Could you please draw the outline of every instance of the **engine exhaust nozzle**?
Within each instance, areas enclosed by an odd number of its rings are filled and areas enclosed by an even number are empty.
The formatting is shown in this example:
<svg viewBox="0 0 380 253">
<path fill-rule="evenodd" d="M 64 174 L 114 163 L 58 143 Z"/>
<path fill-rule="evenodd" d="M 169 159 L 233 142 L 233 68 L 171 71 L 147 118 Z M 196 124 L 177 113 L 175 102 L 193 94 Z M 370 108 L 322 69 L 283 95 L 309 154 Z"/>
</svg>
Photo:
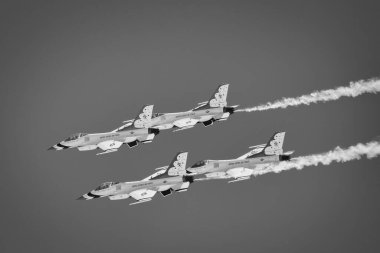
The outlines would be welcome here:
<svg viewBox="0 0 380 253">
<path fill-rule="evenodd" d="M 229 112 L 227 113 L 233 114 L 235 112 L 235 108 L 233 107 L 224 107 L 223 110 L 224 113 Z"/>
<path fill-rule="evenodd" d="M 148 128 L 148 132 L 149 134 L 153 134 L 158 135 L 160 131 L 159 129 L 153 128 Z"/>
<path fill-rule="evenodd" d="M 194 181 L 194 177 L 192 176 L 185 176 L 187 175 L 183 176 L 183 182 L 188 182 L 193 183 Z"/>
<path fill-rule="evenodd" d="M 291 158 L 291 156 L 289 155 L 280 155 L 279 158 L 280 161 L 289 161 Z"/>
</svg>

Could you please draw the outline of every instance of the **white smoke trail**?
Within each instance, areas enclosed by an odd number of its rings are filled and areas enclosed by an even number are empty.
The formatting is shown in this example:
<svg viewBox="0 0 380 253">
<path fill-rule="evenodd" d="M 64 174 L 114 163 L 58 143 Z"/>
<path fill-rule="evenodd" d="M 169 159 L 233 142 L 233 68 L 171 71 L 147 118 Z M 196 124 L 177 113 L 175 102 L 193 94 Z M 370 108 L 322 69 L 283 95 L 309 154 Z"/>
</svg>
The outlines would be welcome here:
<svg viewBox="0 0 380 253">
<path fill-rule="evenodd" d="M 355 97 L 365 93 L 375 93 L 380 92 L 380 79 L 371 79 L 369 80 L 362 80 L 355 82 L 351 82 L 349 86 L 343 86 L 332 89 L 317 91 L 310 93 L 312 94 L 304 95 L 294 98 L 283 98 L 274 102 L 269 102 L 265 104 L 249 108 L 241 109 L 235 111 L 237 112 L 244 112 L 261 111 L 268 110 L 272 109 L 285 108 L 289 106 L 310 105 L 312 103 L 325 102 L 330 101 L 337 100 L 342 97 Z"/>
<path fill-rule="evenodd" d="M 293 159 L 289 161 L 283 161 L 276 165 L 266 167 L 261 169 L 255 170 L 253 174 L 254 176 L 261 175 L 269 173 L 277 173 L 288 170 L 292 169 L 296 169 L 300 170 L 305 167 L 312 166 L 316 166 L 320 164 L 324 165 L 328 165 L 333 162 L 347 162 L 353 160 L 358 160 L 365 156 L 369 159 L 374 158 L 380 155 L 380 143 L 376 141 L 373 141 L 366 144 L 358 144 L 345 149 L 338 147 L 328 152 L 319 154 L 305 156 L 301 156 Z"/>
</svg>

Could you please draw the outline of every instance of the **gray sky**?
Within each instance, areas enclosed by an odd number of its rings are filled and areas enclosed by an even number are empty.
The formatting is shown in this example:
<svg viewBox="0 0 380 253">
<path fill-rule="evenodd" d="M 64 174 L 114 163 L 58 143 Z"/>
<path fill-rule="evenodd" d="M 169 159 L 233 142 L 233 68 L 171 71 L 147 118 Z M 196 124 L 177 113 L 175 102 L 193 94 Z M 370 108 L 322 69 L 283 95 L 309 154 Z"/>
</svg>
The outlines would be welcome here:
<svg viewBox="0 0 380 253">
<path fill-rule="evenodd" d="M 249 146 L 266 142 L 274 131 L 283 130 L 287 132 L 285 148 L 301 155 L 326 151 L 338 145 L 344 147 L 361 142 L 366 142 L 379 135 L 378 109 L 380 105 L 379 95 L 365 95 L 355 98 L 344 98 L 335 102 L 264 112 L 234 114 L 228 121 L 206 128 L 199 126 L 190 130 L 173 133 L 166 131 L 157 136 L 153 143 L 99 157 L 95 153 L 72 150 L 48 153 L 47 148 L 74 132 L 100 132 L 115 129 L 124 120 L 133 118 L 143 104 L 153 103 L 158 112 L 172 112 L 190 109 L 199 102 L 207 100 L 218 84 L 230 83 L 228 103 L 252 106 L 288 96 L 298 96 L 315 90 L 347 85 L 352 81 L 378 76 L 380 63 L 379 1 L 142 1 L 2 1 L 0 5 L 0 109 L 2 118 L 1 173 L 0 252 L 150 252 L 154 251 L 181 252 L 245 252 L 251 249 L 260 252 L 380 252 L 379 159 L 357 161 L 262 176 L 252 180 L 234 184 L 218 181 L 194 184 L 188 192 L 162 198 L 159 194 L 151 203 L 130 207 L 128 201 L 109 201 L 105 199 L 89 201 L 75 201 L 77 197 L 106 181 L 131 181 L 141 179 L 154 172 L 154 168 L 167 165 L 178 150 L 189 151 L 189 165 L 201 159 L 225 159 L 237 157 L 247 152 Z"/>
</svg>

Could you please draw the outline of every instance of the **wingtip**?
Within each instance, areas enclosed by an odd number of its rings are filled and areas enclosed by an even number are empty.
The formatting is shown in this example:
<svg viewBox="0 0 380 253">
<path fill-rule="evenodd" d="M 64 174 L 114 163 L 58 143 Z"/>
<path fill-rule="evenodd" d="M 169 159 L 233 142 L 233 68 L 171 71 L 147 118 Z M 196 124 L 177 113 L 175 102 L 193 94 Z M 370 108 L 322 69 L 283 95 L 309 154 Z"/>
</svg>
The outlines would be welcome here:
<svg viewBox="0 0 380 253">
<path fill-rule="evenodd" d="M 83 196 L 81 196 L 76 199 L 77 200 L 88 200 Z"/>
</svg>

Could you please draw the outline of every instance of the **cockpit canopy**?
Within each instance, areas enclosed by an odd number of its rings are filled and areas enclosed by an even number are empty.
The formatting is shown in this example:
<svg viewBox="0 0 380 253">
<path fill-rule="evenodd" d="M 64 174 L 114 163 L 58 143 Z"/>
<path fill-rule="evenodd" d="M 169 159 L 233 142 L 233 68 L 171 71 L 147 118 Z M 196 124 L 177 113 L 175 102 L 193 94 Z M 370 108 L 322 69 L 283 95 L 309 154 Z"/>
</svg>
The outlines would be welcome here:
<svg viewBox="0 0 380 253">
<path fill-rule="evenodd" d="M 191 168 L 195 168 L 204 166 L 208 161 L 206 160 L 202 160 L 195 163 L 195 164 L 191 166 Z"/>
<path fill-rule="evenodd" d="M 104 183 L 103 183 L 95 189 L 96 191 L 101 190 L 108 188 L 113 185 L 120 183 L 118 182 L 106 182 Z"/>
<path fill-rule="evenodd" d="M 86 135 L 89 135 L 85 133 L 77 133 L 75 134 L 74 134 L 65 139 L 64 141 L 70 141 L 75 140 Z"/>
</svg>

